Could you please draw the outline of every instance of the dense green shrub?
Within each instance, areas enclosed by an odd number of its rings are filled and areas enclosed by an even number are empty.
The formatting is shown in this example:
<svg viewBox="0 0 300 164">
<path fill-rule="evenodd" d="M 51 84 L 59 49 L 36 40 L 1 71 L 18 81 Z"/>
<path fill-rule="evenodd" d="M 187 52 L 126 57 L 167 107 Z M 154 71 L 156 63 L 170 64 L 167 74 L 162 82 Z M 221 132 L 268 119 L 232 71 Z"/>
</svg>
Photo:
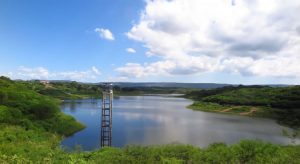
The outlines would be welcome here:
<svg viewBox="0 0 300 164">
<path fill-rule="evenodd" d="M 22 126 L 26 129 L 43 130 L 47 131 L 54 132 L 64 135 L 70 135 L 75 132 L 84 128 L 84 126 L 73 118 L 62 113 L 59 109 L 58 101 L 54 99 L 40 94 L 30 89 L 28 83 L 22 82 L 14 82 L 6 78 L 0 78 L 0 123 L 4 123 Z"/>
<path fill-rule="evenodd" d="M 14 108 L 10 108 L 2 105 L 0 105 L 0 123 L 4 123 L 17 124 L 22 115 L 20 111 Z"/>
<path fill-rule="evenodd" d="M 82 124 L 76 121 L 72 116 L 66 115 L 62 113 L 58 113 L 60 114 L 56 114 L 55 117 L 52 117 L 48 119 L 41 121 L 34 122 L 39 125 L 41 125 L 47 131 L 51 132 L 55 132 L 62 135 L 67 136 L 74 134 L 76 132 L 86 127 Z"/>
<path fill-rule="evenodd" d="M 53 117 L 55 114 L 59 112 L 59 107 L 52 101 L 45 100 L 41 100 L 36 104 L 32 105 L 29 110 L 29 112 L 33 114 L 35 119 L 37 119 L 41 120 Z"/>
<path fill-rule="evenodd" d="M 268 143 L 265 143 L 260 141 L 256 141 L 244 140 L 239 143 L 239 144 L 232 146 L 232 149 L 235 155 L 238 159 L 240 163 L 283 163 L 288 160 L 287 156 L 288 154 L 282 150 L 280 146 Z"/>
</svg>

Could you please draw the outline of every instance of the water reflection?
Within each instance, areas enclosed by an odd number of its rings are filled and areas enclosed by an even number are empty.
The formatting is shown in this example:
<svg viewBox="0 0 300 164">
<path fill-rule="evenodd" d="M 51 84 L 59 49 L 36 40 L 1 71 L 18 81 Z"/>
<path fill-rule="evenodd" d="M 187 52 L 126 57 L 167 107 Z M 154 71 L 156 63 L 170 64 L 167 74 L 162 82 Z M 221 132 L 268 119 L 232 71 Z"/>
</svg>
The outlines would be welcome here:
<svg viewBox="0 0 300 164">
<path fill-rule="evenodd" d="M 192 103 L 192 101 L 181 98 L 158 96 L 120 96 L 119 99 L 114 99 L 113 108 L 113 123 L 112 132 L 113 140 L 112 145 L 120 147 L 129 144 L 141 144 L 145 145 L 154 144 L 165 144 L 175 142 L 187 144 L 191 144 L 203 147 L 215 142 L 235 143 L 242 139 L 260 139 L 281 144 L 290 144 L 290 139 L 281 135 L 283 127 L 277 124 L 272 120 L 266 119 L 245 117 L 195 111 L 185 109 L 186 106 Z M 101 101 L 95 100 L 80 100 L 73 102 L 64 102 L 61 109 L 66 113 L 72 115 L 77 119 L 87 125 L 87 128 L 82 131 L 77 133 L 63 141 L 61 145 L 72 147 L 77 144 L 81 144 L 84 150 L 98 149 L 100 143 L 99 142 L 101 115 Z M 299 143 L 299 139 L 295 142 Z"/>
</svg>

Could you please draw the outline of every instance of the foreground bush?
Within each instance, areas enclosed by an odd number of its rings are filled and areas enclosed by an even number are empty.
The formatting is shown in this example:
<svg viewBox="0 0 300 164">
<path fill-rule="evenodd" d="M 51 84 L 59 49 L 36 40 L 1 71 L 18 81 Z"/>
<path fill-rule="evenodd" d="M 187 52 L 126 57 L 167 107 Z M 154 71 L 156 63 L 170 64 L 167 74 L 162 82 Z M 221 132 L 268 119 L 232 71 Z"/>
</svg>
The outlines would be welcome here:
<svg viewBox="0 0 300 164">
<path fill-rule="evenodd" d="M 151 163 L 222 163 L 251 163 L 260 164 L 270 163 L 274 164 L 281 163 L 286 163 L 295 164 L 300 163 L 300 145 L 296 146 L 282 146 L 254 140 L 245 140 L 233 145 L 228 145 L 221 143 L 213 144 L 206 148 L 200 148 L 189 145 L 174 144 L 157 146 L 135 146 L 133 145 L 122 148 L 107 147 L 96 151 L 86 152 L 77 151 L 71 152 L 67 152 L 62 149 L 59 144 L 61 138 L 57 135 L 50 133 L 40 132 L 32 130 L 26 130 L 21 127 L 8 125 L 0 125 L 0 163 L 106 163 Z"/>
</svg>

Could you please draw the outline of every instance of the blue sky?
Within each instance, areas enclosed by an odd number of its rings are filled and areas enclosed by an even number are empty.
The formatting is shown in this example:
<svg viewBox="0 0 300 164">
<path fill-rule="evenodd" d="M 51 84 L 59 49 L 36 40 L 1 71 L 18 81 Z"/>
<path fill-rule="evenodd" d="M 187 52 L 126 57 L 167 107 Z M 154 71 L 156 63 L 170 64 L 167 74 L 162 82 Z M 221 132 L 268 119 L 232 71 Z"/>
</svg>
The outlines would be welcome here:
<svg viewBox="0 0 300 164">
<path fill-rule="evenodd" d="M 196 0 L 187 1 L 181 0 L 168 1 L 164 0 L 157 1 L 129 0 L 91 0 L 87 1 L 79 0 L 25 0 L 0 0 L 0 74 L 16 79 L 63 79 L 87 82 L 110 81 L 203 82 L 257 84 L 276 83 L 299 84 L 300 62 L 299 51 L 300 35 L 299 2 L 291 0 L 285 1 L 285 5 L 281 5 L 280 0 L 270 0 L 265 4 L 256 1 L 244 2 L 240 0 L 219 2 L 215 0 L 200 2 Z M 282 24 L 289 24 L 288 28 Z"/>
</svg>

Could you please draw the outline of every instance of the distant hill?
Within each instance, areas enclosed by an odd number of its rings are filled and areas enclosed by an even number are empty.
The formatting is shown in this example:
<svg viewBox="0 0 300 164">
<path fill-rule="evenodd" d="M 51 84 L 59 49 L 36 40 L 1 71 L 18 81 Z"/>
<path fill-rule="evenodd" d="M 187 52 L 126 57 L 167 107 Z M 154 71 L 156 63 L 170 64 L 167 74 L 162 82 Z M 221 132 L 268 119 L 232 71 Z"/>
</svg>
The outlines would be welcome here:
<svg viewBox="0 0 300 164">
<path fill-rule="evenodd" d="M 225 84 L 207 83 L 186 83 L 160 82 L 113 82 L 113 85 L 116 86 L 123 88 L 126 87 L 155 87 L 172 88 L 188 88 L 203 89 L 220 88 L 226 86 L 232 86 L 229 84 Z"/>
<path fill-rule="evenodd" d="M 152 87 L 171 88 L 178 88 L 197 89 L 210 89 L 221 88 L 227 86 L 238 86 L 238 84 L 230 84 L 212 83 L 186 83 L 168 82 L 112 82 L 113 85 L 116 86 L 123 88 L 143 88 Z M 280 84 L 265 84 L 263 85 L 254 85 L 257 86 L 261 86 L 280 87 L 285 87 L 290 86 L 292 85 Z M 99 83 L 87 83 L 90 84 L 96 84 L 96 85 L 105 83 L 106 82 L 101 82 Z M 243 85 L 246 86 L 253 86 L 251 85 Z"/>
<path fill-rule="evenodd" d="M 237 86 L 240 84 L 232 84 L 212 83 L 189 83 L 169 82 L 110 82 L 115 86 L 117 86 L 121 88 L 145 88 L 149 87 L 168 88 L 177 88 L 196 89 L 210 89 L 221 88 L 227 86 Z M 66 80 L 28 80 L 31 81 L 48 81 L 52 83 L 71 83 L 76 81 Z M 280 84 L 256 84 L 256 85 L 253 86 L 261 86 L 278 87 L 283 87 L 292 86 L 294 85 Z M 93 82 L 76 82 L 80 84 L 96 85 L 100 85 L 107 82 L 91 83 Z M 245 86 L 252 86 L 254 85 L 242 85 Z M 22 80 L 15 80 L 18 81 L 24 81 Z"/>
</svg>

